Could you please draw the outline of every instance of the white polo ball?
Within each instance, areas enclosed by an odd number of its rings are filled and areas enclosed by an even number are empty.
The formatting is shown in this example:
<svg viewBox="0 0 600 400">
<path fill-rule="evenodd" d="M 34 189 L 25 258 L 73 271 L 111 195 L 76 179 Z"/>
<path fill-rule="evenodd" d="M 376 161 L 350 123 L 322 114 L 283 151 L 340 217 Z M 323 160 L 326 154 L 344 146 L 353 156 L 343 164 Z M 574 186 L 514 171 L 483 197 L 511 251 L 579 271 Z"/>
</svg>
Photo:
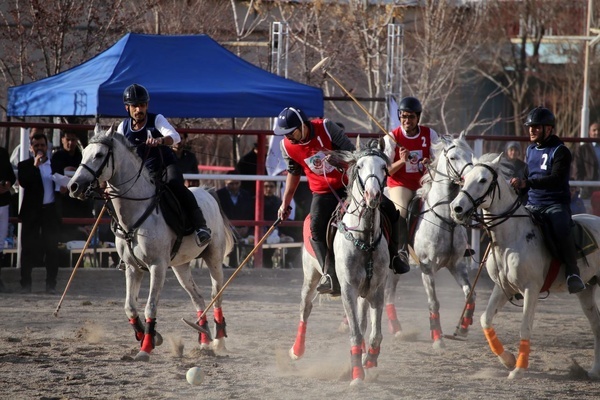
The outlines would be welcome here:
<svg viewBox="0 0 600 400">
<path fill-rule="evenodd" d="M 192 367 L 187 371 L 186 375 L 186 379 L 190 385 L 196 386 L 200 385 L 203 381 L 204 377 L 204 375 L 202 371 L 199 367 Z"/>
</svg>

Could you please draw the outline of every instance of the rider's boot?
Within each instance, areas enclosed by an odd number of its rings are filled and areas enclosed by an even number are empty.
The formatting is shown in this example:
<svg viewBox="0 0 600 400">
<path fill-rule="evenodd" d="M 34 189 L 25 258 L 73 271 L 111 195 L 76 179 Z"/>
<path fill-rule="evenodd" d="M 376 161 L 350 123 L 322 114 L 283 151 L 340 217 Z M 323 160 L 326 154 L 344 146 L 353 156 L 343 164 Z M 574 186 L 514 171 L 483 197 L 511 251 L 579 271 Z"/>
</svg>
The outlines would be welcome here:
<svg viewBox="0 0 600 400">
<path fill-rule="evenodd" d="M 567 235 L 560 240 L 555 240 L 558 252 L 563 258 L 565 265 L 565 274 L 568 291 L 572 294 L 580 292 L 586 288 L 585 284 L 581 278 L 579 269 L 577 265 L 577 252 L 575 242 L 572 235 Z"/>
<path fill-rule="evenodd" d="M 406 219 L 399 215 L 397 222 L 391 222 L 392 230 L 390 237 L 390 242 L 388 248 L 389 249 L 391 262 L 390 267 L 394 272 L 396 274 L 403 274 L 410 271 L 410 267 L 408 259 L 407 245 L 408 239 L 408 228 Z"/>
<path fill-rule="evenodd" d="M 310 240 L 317 259 L 323 271 L 323 275 L 316 289 L 321 294 L 329 294 L 332 296 L 339 296 L 341 292 L 339 282 L 336 274 L 335 267 L 331 261 L 331 257 L 328 256 L 327 243 L 316 241 L 311 238 Z"/>
<path fill-rule="evenodd" d="M 211 230 L 207 226 L 204 217 L 200 208 L 196 207 L 191 213 L 191 217 L 193 226 L 195 230 L 197 237 L 197 246 L 202 247 L 209 243 L 211 239 Z"/>
</svg>

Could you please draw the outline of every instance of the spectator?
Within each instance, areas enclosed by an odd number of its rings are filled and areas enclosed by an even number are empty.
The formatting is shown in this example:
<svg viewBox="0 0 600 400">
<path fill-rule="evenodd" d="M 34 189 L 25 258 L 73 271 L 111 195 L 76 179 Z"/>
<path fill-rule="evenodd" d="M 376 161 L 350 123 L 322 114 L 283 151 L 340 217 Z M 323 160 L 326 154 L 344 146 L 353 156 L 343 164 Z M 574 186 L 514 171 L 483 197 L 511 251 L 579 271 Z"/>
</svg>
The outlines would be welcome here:
<svg viewBox="0 0 600 400">
<path fill-rule="evenodd" d="M 264 193 L 263 217 L 265 221 L 273 222 L 278 219 L 277 212 L 282 202 L 281 198 L 277 194 L 277 186 L 275 181 L 266 181 L 263 183 Z M 273 268 L 273 263 L 272 259 L 276 249 L 265 249 L 263 252 L 263 267 L 268 268 Z M 267 243 L 278 243 L 282 241 L 281 239 L 282 235 L 277 227 L 266 240 Z M 264 228 L 263 235 L 269 228 L 268 226 Z"/>
<path fill-rule="evenodd" d="M 9 212 L 9 206 L 11 198 L 10 189 L 16 181 L 16 178 L 9 157 L 8 151 L 4 148 L 0 146 L 0 269 L 1 267 L 6 236 L 8 232 Z M 7 291 L 0 277 L 0 292 L 5 292 Z"/>
<path fill-rule="evenodd" d="M 600 180 L 600 143 L 594 142 L 593 143 L 585 142 L 576 146 L 574 150 L 571 177 L 573 180 L 584 181 L 596 181 Z M 599 139 L 600 126 L 597 122 L 590 124 L 589 133 L 590 138 Z M 583 187 L 581 190 L 581 198 L 588 200 L 591 196 L 593 191 L 597 190 L 597 188 L 589 187 Z"/>
<path fill-rule="evenodd" d="M 47 137 L 42 133 L 35 133 L 30 141 L 30 149 L 34 156 L 18 163 L 18 178 L 20 186 L 24 189 L 23 201 L 19 213 L 22 223 L 21 280 L 21 293 L 31 293 L 32 287 L 32 270 L 36 261 L 36 255 L 41 254 L 44 258 L 46 270 L 46 292 L 52 294 L 56 293 L 56 287 L 58 271 L 58 236 L 60 223 L 55 204 L 54 187 L 51 163 L 47 153 L 48 147 Z"/>
<path fill-rule="evenodd" d="M 241 157 L 237 164 L 235 169 L 237 170 L 240 175 L 257 175 L 257 169 L 258 167 L 257 162 L 258 144 L 255 142 L 253 148 L 247 153 Z M 256 197 L 256 181 L 247 181 L 245 180 L 241 182 L 241 188 L 247 191 L 254 197 Z"/>
<path fill-rule="evenodd" d="M 511 169 L 509 172 L 509 176 L 514 177 L 523 177 L 526 169 L 526 164 L 523 160 L 520 142 L 512 141 L 508 142 L 505 148 L 506 153 L 506 157 L 509 162 Z"/>
<path fill-rule="evenodd" d="M 82 153 L 77 133 L 72 131 L 63 131 L 60 136 L 61 144 L 60 148 L 53 154 L 51 163 L 53 175 L 56 174 L 65 175 L 65 171 L 76 171 L 82 160 Z M 70 197 L 65 183 L 66 179 L 61 181 L 55 181 L 55 185 L 60 193 L 56 198 L 57 209 L 59 216 L 70 218 L 92 218 L 92 204 L 91 200 L 82 201 Z M 64 243 L 75 240 L 86 240 L 87 236 L 83 227 L 73 224 L 64 224 L 61 228 L 61 232 L 59 240 Z"/>
<path fill-rule="evenodd" d="M 241 188 L 240 180 L 235 179 L 227 179 L 223 188 L 216 191 L 223 211 L 229 220 L 254 220 L 254 200 L 250 193 Z M 250 232 L 250 226 L 235 226 L 236 241 L 238 242 L 242 239 L 248 239 Z M 238 258 L 239 246 L 236 244 L 229 257 L 229 267 L 237 268 L 239 262 Z M 228 175 L 234 175 L 238 172 L 234 170 L 228 172 Z"/>
<path fill-rule="evenodd" d="M 199 174 L 198 161 L 195 154 L 190 151 L 190 147 L 187 143 L 188 135 L 184 133 L 180 142 L 173 145 L 172 148 L 175 154 L 176 158 L 176 163 L 179 168 L 183 174 Z M 191 180 L 186 179 L 185 182 L 186 186 L 189 187 L 199 186 L 199 180 L 195 179 Z"/>
<path fill-rule="evenodd" d="M 20 151 L 21 147 L 19 143 L 13 150 L 10 157 L 10 162 L 14 168 L 17 168 L 19 162 L 22 161 L 20 157 Z M 31 141 L 31 138 L 37 133 L 45 133 L 43 128 L 32 127 L 34 128 L 30 128 L 28 133 L 29 141 Z M 50 159 L 52 155 L 53 150 L 52 143 L 48 141 L 47 157 Z M 30 149 L 29 151 L 29 157 L 34 157 Z"/>
</svg>

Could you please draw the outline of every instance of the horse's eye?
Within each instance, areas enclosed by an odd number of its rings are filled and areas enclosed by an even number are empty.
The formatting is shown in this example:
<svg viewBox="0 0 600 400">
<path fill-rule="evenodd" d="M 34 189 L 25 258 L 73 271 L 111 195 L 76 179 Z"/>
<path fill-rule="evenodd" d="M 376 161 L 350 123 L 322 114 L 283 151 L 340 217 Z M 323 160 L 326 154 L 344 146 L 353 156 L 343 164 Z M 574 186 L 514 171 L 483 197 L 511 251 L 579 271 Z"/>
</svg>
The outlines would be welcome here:
<svg viewBox="0 0 600 400">
<path fill-rule="evenodd" d="M 487 179 L 485 178 L 481 178 L 483 179 L 480 179 L 479 183 L 483 184 L 487 183 Z"/>
</svg>

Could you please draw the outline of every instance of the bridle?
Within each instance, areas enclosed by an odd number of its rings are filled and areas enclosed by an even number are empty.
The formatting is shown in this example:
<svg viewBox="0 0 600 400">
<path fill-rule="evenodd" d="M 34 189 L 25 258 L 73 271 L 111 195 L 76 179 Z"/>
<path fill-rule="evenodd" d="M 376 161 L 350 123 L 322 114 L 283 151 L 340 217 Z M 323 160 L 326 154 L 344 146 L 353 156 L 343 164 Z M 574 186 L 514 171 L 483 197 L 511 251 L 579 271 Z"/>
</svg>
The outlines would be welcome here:
<svg viewBox="0 0 600 400">
<path fill-rule="evenodd" d="M 89 187 L 86 189 L 85 196 L 86 198 L 93 197 L 93 191 L 100 186 L 98 179 L 104 169 L 107 165 L 110 160 L 114 158 L 113 147 L 110 145 L 102 143 L 97 143 L 104 145 L 108 147 L 108 151 L 105 157 L 100 165 L 97 170 L 94 170 L 90 167 L 84 163 L 80 163 L 80 167 L 82 167 L 87 171 L 93 176 L 93 180 Z M 114 175 L 114 161 L 113 159 L 111 177 Z"/>
<path fill-rule="evenodd" d="M 353 173 L 352 180 L 357 180 L 359 192 L 364 199 L 365 187 L 366 183 L 370 178 L 375 179 L 379 188 L 381 195 L 383 195 L 383 191 L 386 185 L 386 180 L 389 175 L 389 171 L 386 164 L 385 173 L 382 181 L 378 176 L 374 174 L 370 174 L 363 178 L 359 175 L 357 169 L 354 169 Z M 357 159 L 367 156 L 377 156 L 383 160 L 387 163 L 387 158 L 381 150 L 370 148 L 360 153 L 359 157 Z M 379 197 L 379 200 L 375 206 L 370 208 L 377 208 L 381 201 L 381 197 Z"/>
</svg>

